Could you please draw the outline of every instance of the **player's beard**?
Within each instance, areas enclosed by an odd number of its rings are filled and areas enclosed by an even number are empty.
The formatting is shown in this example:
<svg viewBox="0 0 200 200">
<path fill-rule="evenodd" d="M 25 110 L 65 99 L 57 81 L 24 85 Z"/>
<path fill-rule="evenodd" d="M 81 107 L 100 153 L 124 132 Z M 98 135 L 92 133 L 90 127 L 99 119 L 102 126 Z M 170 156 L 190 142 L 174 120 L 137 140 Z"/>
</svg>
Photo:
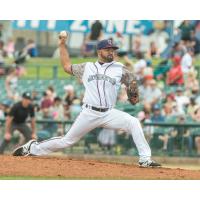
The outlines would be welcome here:
<svg viewBox="0 0 200 200">
<path fill-rule="evenodd" d="M 102 55 L 101 56 L 102 61 L 107 62 L 105 63 L 112 62 L 114 60 L 114 56 L 111 54 L 106 56 Z"/>
</svg>

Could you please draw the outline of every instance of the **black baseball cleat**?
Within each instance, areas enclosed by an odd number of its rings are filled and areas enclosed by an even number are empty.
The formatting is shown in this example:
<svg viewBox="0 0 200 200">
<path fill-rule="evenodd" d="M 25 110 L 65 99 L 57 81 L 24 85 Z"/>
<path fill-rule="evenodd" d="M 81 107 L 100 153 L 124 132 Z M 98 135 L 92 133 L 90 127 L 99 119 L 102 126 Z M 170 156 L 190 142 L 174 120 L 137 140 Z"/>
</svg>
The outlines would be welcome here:
<svg viewBox="0 0 200 200">
<path fill-rule="evenodd" d="M 12 155 L 15 156 L 29 156 L 30 154 L 30 148 L 33 143 L 36 143 L 36 140 L 31 140 L 25 144 L 24 145 L 17 148 L 13 151 Z"/>
<path fill-rule="evenodd" d="M 148 161 L 140 162 L 139 163 L 139 167 L 148 168 L 152 168 L 161 167 L 161 164 L 158 163 L 152 160 L 146 160 Z"/>
</svg>

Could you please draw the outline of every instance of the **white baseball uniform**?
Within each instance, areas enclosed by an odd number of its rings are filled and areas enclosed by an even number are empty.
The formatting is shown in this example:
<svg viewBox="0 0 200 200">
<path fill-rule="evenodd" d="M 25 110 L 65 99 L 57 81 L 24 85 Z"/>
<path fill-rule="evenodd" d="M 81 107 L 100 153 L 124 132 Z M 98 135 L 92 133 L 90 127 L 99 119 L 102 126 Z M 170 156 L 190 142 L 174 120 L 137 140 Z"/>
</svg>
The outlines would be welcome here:
<svg viewBox="0 0 200 200">
<path fill-rule="evenodd" d="M 139 120 L 132 116 L 127 113 L 118 110 L 113 108 L 116 102 L 118 89 L 119 89 L 121 84 L 125 82 L 125 76 L 127 79 L 127 72 L 121 63 L 113 61 L 113 62 L 101 64 L 98 61 L 94 63 L 90 62 L 80 64 L 76 64 L 72 65 L 72 70 L 73 74 L 78 78 L 82 79 L 83 83 L 85 87 L 85 94 L 84 96 L 82 110 L 70 129 L 65 136 L 61 137 L 55 137 L 48 140 L 37 143 L 33 143 L 30 149 L 30 153 L 34 155 L 45 155 L 52 152 L 62 150 L 60 149 L 68 147 L 79 141 L 82 137 L 93 129 L 97 127 L 101 127 L 118 130 L 123 130 L 132 134 L 133 139 L 135 143 L 139 153 L 140 159 L 139 161 L 143 161 L 150 160 L 151 155 L 151 151 L 149 146 L 144 136 Z"/>
</svg>

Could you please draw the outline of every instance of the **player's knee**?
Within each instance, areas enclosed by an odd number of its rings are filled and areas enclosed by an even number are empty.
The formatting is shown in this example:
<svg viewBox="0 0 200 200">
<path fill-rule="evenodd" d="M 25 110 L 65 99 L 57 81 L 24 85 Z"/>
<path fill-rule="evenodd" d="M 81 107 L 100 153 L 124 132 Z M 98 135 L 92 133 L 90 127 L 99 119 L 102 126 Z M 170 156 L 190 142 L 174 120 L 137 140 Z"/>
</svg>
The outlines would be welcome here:
<svg viewBox="0 0 200 200">
<path fill-rule="evenodd" d="M 127 118 L 127 122 L 129 129 L 133 129 L 135 124 L 136 124 L 140 123 L 138 119 L 132 116 L 130 116 Z"/>
<path fill-rule="evenodd" d="M 75 138 L 71 138 L 66 135 L 66 137 L 65 135 L 62 139 L 62 143 L 64 148 L 70 146 L 71 146 L 77 142 L 77 139 Z"/>
</svg>

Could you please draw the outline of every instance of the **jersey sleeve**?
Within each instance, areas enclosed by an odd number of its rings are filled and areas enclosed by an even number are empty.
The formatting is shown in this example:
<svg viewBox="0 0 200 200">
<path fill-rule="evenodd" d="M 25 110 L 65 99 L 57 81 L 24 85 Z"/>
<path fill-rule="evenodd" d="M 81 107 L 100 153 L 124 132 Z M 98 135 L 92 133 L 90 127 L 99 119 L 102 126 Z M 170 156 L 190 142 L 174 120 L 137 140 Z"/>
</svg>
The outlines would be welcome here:
<svg viewBox="0 0 200 200">
<path fill-rule="evenodd" d="M 123 66 L 122 73 L 121 83 L 126 85 L 128 88 L 132 82 L 135 81 L 137 82 L 135 75 L 126 68 L 124 67 Z"/>
<path fill-rule="evenodd" d="M 85 69 L 86 63 L 83 63 L 79 64 L 72 64 L 71 66 L 72 74 L 78 78 L 78 79 L 82 79 L 83 74 Z"/>
</svg>

